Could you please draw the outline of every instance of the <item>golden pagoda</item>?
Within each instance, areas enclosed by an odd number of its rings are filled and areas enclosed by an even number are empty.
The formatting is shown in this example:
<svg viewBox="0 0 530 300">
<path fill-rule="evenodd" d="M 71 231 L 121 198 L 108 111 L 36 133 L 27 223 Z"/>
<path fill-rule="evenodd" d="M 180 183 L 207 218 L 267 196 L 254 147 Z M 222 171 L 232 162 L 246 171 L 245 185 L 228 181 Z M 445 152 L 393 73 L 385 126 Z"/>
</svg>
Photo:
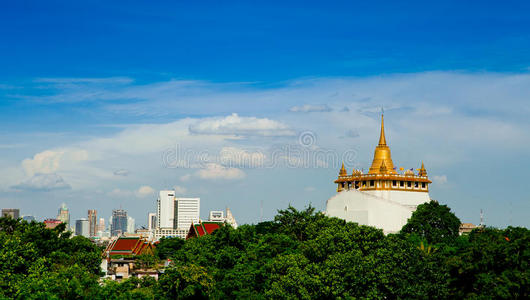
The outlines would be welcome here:
<svg viewBox="0 0 530 300">
<path fill-rule="evenodd" d="M 375 149 L 373 162 L 369 170 L 369 174 L 381 174 L 381 165 L 385 164 L 388 174 L 396 174 L 393 163 L 391 158 L 391 154 L 390 149 L 386 143 L 384 128 L 384 117 L 382 113 L 381 118 L 381 128 L 379 142 Z"/>
<path fill-rule="evenodd" d="M 422 161 L 421 167 L 415 175 L 411 168 L 402 174 L 397 172 L 391 157 L 390 149 L 386 141 L 384 126 L 384 117 L 382 113 L 381 118 L 381 125 L 379 142 L 375 149 L 374 156 L 369 172 L 365 174 L 358 170 L 353 170 L 352 174 L 348 175 L 343 163 L 338 178 L 334 182 L 338 185 L 337 192 L 354 189 L 360 191 L 383 190 L 392 190 L 422 192 L 428 192 L 428 186 L 431 182 L 427 176 L 427 172 Z"/>
</svg>

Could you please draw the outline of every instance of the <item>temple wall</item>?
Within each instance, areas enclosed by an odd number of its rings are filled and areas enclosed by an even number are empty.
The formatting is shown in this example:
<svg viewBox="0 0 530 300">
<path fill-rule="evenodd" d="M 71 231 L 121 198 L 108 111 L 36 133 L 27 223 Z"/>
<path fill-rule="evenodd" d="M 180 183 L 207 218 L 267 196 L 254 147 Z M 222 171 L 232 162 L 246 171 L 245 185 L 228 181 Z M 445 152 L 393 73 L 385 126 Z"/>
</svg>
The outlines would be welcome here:
<svg viewBox="0 0 530 300">
<path fill-rule="evenodd" d="M 411 206 L 416 206 L 430 201 L 430 198 L 428 192 L 410 191 L 388 190 L 370 190 L 363 193 L 365 193 L 393 201 L 403 205 Z"/>
<path fill-rule="evenodd" d="M 411 216 L 413 212 L 419 204 L 429 201 L 428 193 L 422 192 L 388 191 L 365 191 L 352 190 L 341 192 L 327 200 L 326 213 L 328 216 L 337 217 L 348 221 L 383 229 L 385 234 L 398 232 Z"/>
</svg>

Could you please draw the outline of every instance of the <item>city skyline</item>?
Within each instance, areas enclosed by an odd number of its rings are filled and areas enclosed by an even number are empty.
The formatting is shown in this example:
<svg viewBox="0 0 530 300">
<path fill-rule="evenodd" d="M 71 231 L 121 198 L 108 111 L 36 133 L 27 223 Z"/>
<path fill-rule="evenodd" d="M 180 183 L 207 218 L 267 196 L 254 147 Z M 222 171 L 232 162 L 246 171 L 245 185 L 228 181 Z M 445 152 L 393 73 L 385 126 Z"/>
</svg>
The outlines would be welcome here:
<svg viewBox="0 0 530 300">
<path fill-rule="evenodd" d="M 377 140 L 380 111 L 384 107 L 387 139 L 398 167 L 418 169 L 423 161 L 433 182 L 429 187 L 430 197 L 450 207 L 463 222 L 479 223 L 482 208 L 486 224 L 503 228 L 509 225 L 530 227 L 530 202 L 525 191 L 525 169 L 529 165 L 530 99 L 530 32 L 529 3 L 521 2 L 512 6 L 489 3 L 481 4 L 448 2 L 427 6 L 417 3 L 376 5 L 338 2 L 335 6 L 301 3 L 279 9 L 273 3 L 249 6 L 245 4 L 208 5 L 157 3 L 146 10 L 138 4 L 78 3 L 38 5 L 9 2 L 0 14 L 0 45 L 0 68 L 0 207 L 20 209 L 20 215 L 35 215 L 38 219 L 55 218 L 62 202 L 68 205 L 71 223 L 86 216 L 88 209 L 97 210 L 97 216 L 108 220 L 114 210 L 123 207 L 139 226 L 147 226 L 148 213 L 155 213 L 158 190 L 174 190 L 179 197 L 200 197 L 203 219 L 208 212 L 229 206 L 241 225 L 269 219 L 290 204 L 300 209 L 310 204 L 322 211 L 335 190 L 334 179 L 343 160 L 349 173 L 355 168 L 368 170 Z"/>
</svg>

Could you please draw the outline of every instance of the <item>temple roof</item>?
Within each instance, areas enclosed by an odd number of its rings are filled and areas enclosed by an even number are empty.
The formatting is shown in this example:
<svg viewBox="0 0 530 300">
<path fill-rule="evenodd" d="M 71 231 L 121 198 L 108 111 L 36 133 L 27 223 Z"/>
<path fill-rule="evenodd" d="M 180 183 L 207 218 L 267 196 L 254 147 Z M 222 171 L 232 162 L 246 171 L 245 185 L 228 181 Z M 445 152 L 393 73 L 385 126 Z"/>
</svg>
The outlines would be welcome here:
<svg viewBox="0 0 530 300">
<path fill-rule="evenodd" d="M 223 222 L 219 222 L 207 221 L 203 222 L 199 221 L 199 223 L 192 223 L 189 231 L 186 238 L 187 239 L 194 237 L 200 237 L 209 234 L 223 226 L 224 224 Z"/>
<path fill-rule="evenodd" d="M 121 255 L 138 255 L 146 253 L 152 253 L 152 244 L 146 240 L 142 238 L 138 237 L 119 237 L 108 245 L 105 252 L 110 256 Z"/>
</svg>

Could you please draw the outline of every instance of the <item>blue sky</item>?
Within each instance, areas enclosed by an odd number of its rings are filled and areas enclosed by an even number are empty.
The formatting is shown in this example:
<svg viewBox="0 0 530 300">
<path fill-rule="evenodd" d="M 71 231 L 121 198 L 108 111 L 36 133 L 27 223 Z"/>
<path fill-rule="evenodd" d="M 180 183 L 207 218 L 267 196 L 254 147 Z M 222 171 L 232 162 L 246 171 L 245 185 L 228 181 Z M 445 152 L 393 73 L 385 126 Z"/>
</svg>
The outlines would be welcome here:
<svg viewBox="0 0 530 300">
<path fill-rule="evenodd" d="M 488 224 L 499 226 L 510 224 L 529 226 L 530 202 L 525 190 L 525 170 L 530 166 L 528 124 L 530 85 L 530 19 L 528 2 L 448 1 L 436 4 L 422 2 L 305 2 L 221 3 L 129 2 L 5 1 L 0 12 L 0 204 L 21 208 L 23 214 L 52 217 L 63 200 L 72 210 L 73 218 L 80 218 L 92 207 L 108 218 L 112 208 L 123 206 L 143 225 L 148 211 L 154 211 L 154 190 L 175 186 L 186 196 L 201 196 L 204 217 L 208 210 L 230 206 L 237 219 L 244 223 L 259 221 L 259 207 L 263 201 L 265 219 L 290 203 L 300 208 L 311 203 L 321 210 L 334 191 L 332 182 L 337 173 L 336 162 L 296 168 L 281 163 L 273 168 L 265 167 L 273 150 L 285 146 L 299 146 L 299 133 L 311 132 L 316 140 L 308 152 L 327 150 L 342 154 L 352 150 L 357 154 L 348 167 L 368 168 L 377 138 L 378 112 L 382 105 L 386 107 L 388 139 L 396 165 L 415 167 L 423 160 L 434 181 L 430 196 L 451 206 L 462 220 L 477 223 L 480 208 L 484 208 Z M 196 153 L 206 150 L 212 161 L 184 168 L 164 165 L 163 156 L 177 146 Z M 252 156 L 265 163 L 249 166 L 240 161 Z"/>
</svg>

